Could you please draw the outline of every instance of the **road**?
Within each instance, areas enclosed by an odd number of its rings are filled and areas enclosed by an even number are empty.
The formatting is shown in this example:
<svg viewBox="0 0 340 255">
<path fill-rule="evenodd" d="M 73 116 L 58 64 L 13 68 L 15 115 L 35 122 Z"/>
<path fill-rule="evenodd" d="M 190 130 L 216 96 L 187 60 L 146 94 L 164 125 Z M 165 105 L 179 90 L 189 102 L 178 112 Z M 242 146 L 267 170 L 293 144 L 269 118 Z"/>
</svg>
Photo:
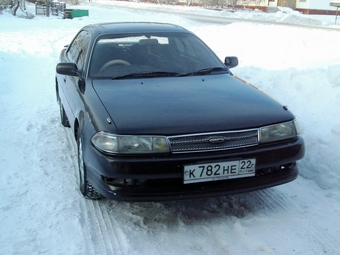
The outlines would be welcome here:
<svg viewBox="0 0 340 255">
<path fill-rule="evenodd" d="M 196 9 L 190 10 L 190 8 L 184 8 L 181 12 L 171 6 L 160 8 L 156 5 L 150 4 L 138 4 L 129 2 L 121 1 L 112 1 L 98 0 L 91 3 L 94 6 L 98 6 L 117 7 L 123 9 L 129 9 L 147 12 L 157 11 L 157 13 L 172 14 L 176 14 L 177 16 L 184 17 L 191 20 L 201 22 L 213 24 L 229 24 L 237 22 L 256 23 L 261 24 L 274 25 L 272 24 L 283 26 L 300 27 L 318 29 L 334 31 L 340 31 L 340 26 L 325 26 L 320 23 L 319 25 L 313 25 L 313 23 L 317 23 L 317 21 L 308 24 L 308 16 L 304 15 L 306 21 L 304 22 L 300 20 L 291 20 L 291 22 L 297 22 L 295 23 L 289 23 L 289 21 L 283 22 L 279 22 L 275 20 L 271 19 L 251 18 L 242 18 L 232 17 L 225 15 L 221 14 L 221 9 L 217 9 L 215 10 L 211 9 L 207 11 L 203 12 L 198 12 L 198 15 Z"/>
</svg>

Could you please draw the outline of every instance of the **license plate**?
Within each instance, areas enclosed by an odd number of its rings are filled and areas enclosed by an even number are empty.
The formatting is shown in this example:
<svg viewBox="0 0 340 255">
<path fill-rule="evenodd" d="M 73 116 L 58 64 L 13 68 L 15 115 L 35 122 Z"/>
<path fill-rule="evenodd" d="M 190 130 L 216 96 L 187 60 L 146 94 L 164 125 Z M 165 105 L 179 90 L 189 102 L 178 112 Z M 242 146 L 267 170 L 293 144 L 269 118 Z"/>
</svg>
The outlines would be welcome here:
<svg viewBox="0 0 340 255">
<path fill-rule="evenodd" d="M 255 176 L 256 159 L 245 159 L 243 160 L 221 162 L 202 164 L 188 165 L 184 166 L 184 184 L 194 183 L 201 182 L 215 181 L 229 179 L 242 178 Z"/>
</svg>

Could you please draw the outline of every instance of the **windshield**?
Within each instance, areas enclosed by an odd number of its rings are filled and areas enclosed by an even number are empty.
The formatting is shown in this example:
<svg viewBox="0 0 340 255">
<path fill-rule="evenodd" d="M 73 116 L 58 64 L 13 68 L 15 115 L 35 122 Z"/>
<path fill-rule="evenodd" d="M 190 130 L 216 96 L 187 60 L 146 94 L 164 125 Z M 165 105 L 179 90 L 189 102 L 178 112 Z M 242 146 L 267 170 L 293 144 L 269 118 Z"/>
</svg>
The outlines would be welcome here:
<svg viewBox="0 0 340 255">
<path fill-rule="evenodd" d="M 227 71 L 226 67 L 204 43 L 194 35 L 187 33 L 162 33 L 144 35 L 128 35 L 121 36 L 113 35 L 100 37 L 96 43 L 92 55 L 90 67 L 90 76 L 94 78 L 110 78 L 114 79 L 121 78 L 151 77 L 172 76 L 197 75 Z M 201 72 L 201 70 L 209 70 L 209 72 Z"/>
</svg>

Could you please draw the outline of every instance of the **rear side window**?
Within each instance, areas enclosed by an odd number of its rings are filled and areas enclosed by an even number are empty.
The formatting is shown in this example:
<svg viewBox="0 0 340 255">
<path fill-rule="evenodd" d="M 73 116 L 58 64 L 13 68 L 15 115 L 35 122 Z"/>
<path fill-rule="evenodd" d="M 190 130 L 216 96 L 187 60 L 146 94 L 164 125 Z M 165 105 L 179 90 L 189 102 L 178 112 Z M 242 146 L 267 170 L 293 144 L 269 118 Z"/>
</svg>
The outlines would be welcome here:
<svg viewBox="0 0 340 255">
<path fill-rule="evenodd" d="M 88 52 L 90 39 L 90 33 L 87 31 L 81 31 L 75 38 L 71 44 L 67 53 L 68 57 L 69 58 L 71 62 L 73 62 L 77 64 L 78 69 L 83 69 L 85 64 L 86 56 Z"/>
</svg>

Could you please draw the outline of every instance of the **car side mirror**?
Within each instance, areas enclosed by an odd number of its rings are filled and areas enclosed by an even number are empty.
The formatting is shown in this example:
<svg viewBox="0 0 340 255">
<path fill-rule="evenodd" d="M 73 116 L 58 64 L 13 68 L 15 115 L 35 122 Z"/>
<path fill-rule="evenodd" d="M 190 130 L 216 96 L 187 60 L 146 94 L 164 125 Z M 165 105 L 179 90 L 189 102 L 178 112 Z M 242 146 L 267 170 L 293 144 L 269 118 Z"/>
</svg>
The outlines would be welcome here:
<svg viewBox="0 0 340 255">
<path fill-rule="evenodd" d="M 75 76 L 80 77 L 80 71 L 78 69 L 76 64 L 74 63 L 58 63 L 56 68 L 56 72 L 59 74 L 67 75 L 71 76 Z"/>
<path fill-rule="evenodd" d="M 236 57 L 226 57 L 224 63 L 228 68 L 232 68 L 238 66 L 238 58 Z"/>
</svg>

